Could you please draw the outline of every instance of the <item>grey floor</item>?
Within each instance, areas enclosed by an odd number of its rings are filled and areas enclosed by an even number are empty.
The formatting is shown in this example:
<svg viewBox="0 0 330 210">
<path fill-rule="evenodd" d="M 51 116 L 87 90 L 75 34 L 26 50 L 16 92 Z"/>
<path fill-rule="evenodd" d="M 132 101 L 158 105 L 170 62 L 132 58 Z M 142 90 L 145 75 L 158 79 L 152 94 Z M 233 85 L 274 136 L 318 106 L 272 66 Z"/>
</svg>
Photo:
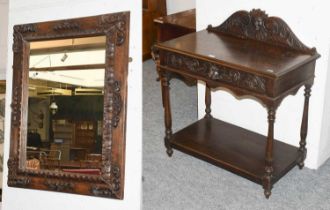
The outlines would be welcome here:
<svg viewBox="0 0 330 210">
<path fill-rule="evenodd" d="M 143 210 L 196 210 L 249 209 L 253 210 L 266 209 L 304 209 L 309 210 L 330 209 L 330 160 L 317 171 L 308 169 L 299 170 L 297 167 L 292 170 L 275 185 L 269 200 L 264 198 L 262 187 L 247 180 L 224 170 L 175 150 L 171 159 L 166 155 L 163 143 L 164 130 L 163 117 L 163 111 L 161 103 L 160 84 L 156 80 L 155 64 L 151 60 L 144 62 L 143 73 L 143 174 L 144 178 L 143 185 Z M 175 131 L 182 128 L 197 119 L 197 102 L 196 87 L 188 87 L 181 81 L 174 78 L 171 82 L 171 99 L 173 123 L 173 130 Z"/>
</svg>

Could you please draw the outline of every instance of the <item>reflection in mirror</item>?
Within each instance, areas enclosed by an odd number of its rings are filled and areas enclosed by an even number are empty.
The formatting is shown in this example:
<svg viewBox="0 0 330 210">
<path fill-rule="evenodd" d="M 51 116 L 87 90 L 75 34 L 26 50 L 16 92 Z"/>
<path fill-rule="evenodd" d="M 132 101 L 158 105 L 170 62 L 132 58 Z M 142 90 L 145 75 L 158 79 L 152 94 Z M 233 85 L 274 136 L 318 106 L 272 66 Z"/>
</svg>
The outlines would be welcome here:
<svg viewBox="0 0 330 210">
<path fill-rule="evenodd" d="M 103 107 L 105 52 L 105 36 L 59 40 L 30 42 L 29 79 L 28 121 L 26 158 L 26 168 L 32 170 L 40 170 L 44 169 L 75 173 L 90 174 L 100 175 L 101 171 L 102 134 L 103 122 Z"/>
</svg>

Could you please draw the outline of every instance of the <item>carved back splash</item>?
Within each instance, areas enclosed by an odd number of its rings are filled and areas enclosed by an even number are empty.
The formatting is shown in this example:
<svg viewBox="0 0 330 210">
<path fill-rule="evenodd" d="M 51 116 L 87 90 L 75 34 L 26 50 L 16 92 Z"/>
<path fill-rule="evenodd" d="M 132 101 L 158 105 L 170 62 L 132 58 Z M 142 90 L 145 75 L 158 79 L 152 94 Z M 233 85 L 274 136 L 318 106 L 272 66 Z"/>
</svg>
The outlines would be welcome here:
<svg viewBox="0 0 330 210">
<path fill-rule="evenodd" d="M 263 11 L 259 9 L 254 9 L 249 12 L 247 11 L 238 11 L 234 13 L 226 20 L 220 25 L 215 27 L 209 25 L 207 29 L 208 31 L 218 33 L 224 34 L 236 37 L 243 39 L 250 39 L 267 43 L 273 45 L 284 47 L 298 51 L 302 53 L 309 54 L 316 54 L 316 48 L 310 48 L 304 45 L 296 36 L 285 22 L 281 19 L 277 17 L 270 17 Z"/>
</svg>

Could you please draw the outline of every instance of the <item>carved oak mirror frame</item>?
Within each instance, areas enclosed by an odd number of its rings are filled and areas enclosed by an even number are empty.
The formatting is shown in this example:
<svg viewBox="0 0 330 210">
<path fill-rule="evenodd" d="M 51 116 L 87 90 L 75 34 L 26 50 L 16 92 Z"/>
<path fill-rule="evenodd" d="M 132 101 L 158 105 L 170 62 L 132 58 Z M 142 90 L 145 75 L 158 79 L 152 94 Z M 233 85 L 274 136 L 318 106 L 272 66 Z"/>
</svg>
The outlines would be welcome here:
<svg viewBox="0 0 330 210">
<path fill-rule="evenodd" d="M 14 54 L 12 99 L 10 156 L 8 162 L 8 186 L 13 187 L 28 188 L 63 192 L 97 196 L 110 198 L 123 199 L 124 191 L 125 140 L 126 108 L 127 86 L 128 53 L 129 19 L 129 12 L 124 12 L 83 18 L 18 25 L 14 26 L 14 37 L 13 50 Z M 70 173 L 52 170 L 30 170 L 25 168 L 25 160 L 27 125 L 28 91 L 28 82 L 30 42 L 35 41 L 43 41 L 55 39 L 63 39 L 79 37 L 90 37 L 92 36 L 106 36 L 106 46 L 104 94 L 103 129 L 102 152 L 102 162 L 101 175 L 90 175 Z"/>
</svg>

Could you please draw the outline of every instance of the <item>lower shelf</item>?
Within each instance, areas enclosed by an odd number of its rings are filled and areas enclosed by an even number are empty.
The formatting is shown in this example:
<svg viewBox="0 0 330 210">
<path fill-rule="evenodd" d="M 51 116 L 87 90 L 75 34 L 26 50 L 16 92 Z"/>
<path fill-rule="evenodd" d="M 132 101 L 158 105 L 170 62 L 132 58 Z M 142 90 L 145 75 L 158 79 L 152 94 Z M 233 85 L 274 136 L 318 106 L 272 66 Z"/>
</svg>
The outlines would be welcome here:
<svg viewBox="0 0 330 210">
<path fill-rule="evenodd" d="M 259 184 L 262 184 L 262 177 L 264 176 L 266 137 L 234 125 L 212 118 L 204 118 L 173 134 L 170 143 L 173 148 L 181 151 L 218 166 L 226 169 L 234 173 L 244 177 Z M 298 148 L 276 140 L 274 140 L 273 149 L 273 167 L 274 169 L 272 182 L 275 183 L 277 181 L 296 165 L 300 155 L 298 151 Z"/>
</svg>

